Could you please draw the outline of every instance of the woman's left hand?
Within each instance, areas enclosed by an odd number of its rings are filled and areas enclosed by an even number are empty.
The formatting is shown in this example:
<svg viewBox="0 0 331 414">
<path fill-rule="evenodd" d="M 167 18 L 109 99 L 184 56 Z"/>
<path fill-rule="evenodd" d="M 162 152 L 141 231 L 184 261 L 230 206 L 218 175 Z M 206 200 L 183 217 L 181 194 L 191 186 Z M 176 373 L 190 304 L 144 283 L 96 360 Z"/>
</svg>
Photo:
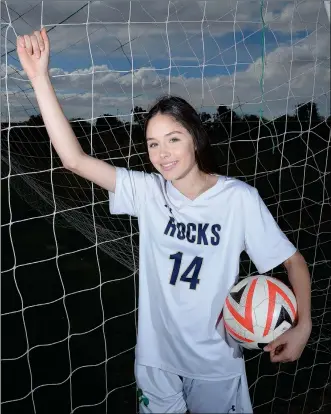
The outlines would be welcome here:
<svg viewBox="0 0 331 414">
<path fill-rule="evenodd" d="M 270 352 L 270 358 L 271 362 L 292 362 L 298 359 L 301 355 L 307 343 L 311 333 L 311 324 L 299 324 L 285 332 L 273 341 L 268 344 L 263 350 L 269 352 Z"/>
</svg>

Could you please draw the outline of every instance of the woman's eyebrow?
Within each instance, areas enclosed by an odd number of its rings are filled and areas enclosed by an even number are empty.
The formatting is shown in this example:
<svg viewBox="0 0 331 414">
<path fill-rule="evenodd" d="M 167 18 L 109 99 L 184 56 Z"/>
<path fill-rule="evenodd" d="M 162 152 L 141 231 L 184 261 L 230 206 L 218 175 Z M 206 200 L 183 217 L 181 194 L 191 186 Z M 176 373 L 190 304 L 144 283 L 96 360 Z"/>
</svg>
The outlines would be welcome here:
<svg viewBox="0 0 331 414">
<path fill-rule="evenodd" d="M 168 133 L 163 136 L 166 137 L 172 134 L 184 134 L 180 131 L 172 131 Z M 145 141 L 153 140 L 157 140 L 156 138 L 150 137 L 145 139 L 147 140 Z"/>
<path fill-rule="evenodd" d="M 182 133 L 181 131 L 174 131 L 170 132 L 164 135 L 164 136 L 168 136 L 175 133 L 179 134 L 183 134 Z"/>
</svg>

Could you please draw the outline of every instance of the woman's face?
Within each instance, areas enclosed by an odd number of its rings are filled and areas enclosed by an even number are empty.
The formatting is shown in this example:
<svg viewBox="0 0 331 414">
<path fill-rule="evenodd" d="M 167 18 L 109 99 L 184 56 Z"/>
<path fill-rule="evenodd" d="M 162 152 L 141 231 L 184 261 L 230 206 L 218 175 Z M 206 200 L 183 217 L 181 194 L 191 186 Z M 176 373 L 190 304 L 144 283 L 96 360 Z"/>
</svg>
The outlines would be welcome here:
<svg viewBox="0 0 331 414">
<path fill-rule="evenodd" d="M 193 138 L 187 130 L 171 116 L 162 114 L 157 114 L 149 120 L 146 132 L 146 137 L 149 156 L 150 160 L 153 165 L 164 177 L 167 180 L 173 181 L 184 177 L 192 168 L 197 167 L 195 155 L 195 150 Z"/>
</svg>

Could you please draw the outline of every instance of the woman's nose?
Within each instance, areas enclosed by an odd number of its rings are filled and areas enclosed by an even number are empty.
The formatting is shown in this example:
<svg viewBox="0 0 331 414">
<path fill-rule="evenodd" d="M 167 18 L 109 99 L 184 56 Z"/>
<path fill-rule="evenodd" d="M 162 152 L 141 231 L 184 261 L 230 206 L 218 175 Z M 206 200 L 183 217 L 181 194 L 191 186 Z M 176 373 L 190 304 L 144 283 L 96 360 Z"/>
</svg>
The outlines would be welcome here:
<svg viewBox="0 0 331 414">
<path fill-rule="evenodd" d="M 161 149 L 160 154 L 161 158 L 168 158 L 170 155 L 169 151 L 166 149 Z"/>
</svg>

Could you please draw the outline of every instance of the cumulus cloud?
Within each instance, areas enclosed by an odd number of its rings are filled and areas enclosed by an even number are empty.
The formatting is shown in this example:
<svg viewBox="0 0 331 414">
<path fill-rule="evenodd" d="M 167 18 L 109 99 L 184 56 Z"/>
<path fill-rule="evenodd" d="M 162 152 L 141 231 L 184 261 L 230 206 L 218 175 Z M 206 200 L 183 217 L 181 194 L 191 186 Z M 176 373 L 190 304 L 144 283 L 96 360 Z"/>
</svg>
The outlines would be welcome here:
<svg viewBox="0 0 331 414">
<path fill-rule="evenodd" d="M 13 29 L 6 30 L 7 51 L 15 42 L 15 35 L 30 32 L 42 22 L 48 28 L 55 27 L 49 34 L 52 47 L 50 70 L 53 84 L 65 113 L 70 118 L 77 117 L 89 119 L 105 113 L 130 114 L 133 92 L 134 104 L 147 108 L 155 98 L 169 92 L 183 96 L 199 109 L 213 111 L 220 104 L 236 107 L 240 104 L 243 112 L 258 113 L 263 105 L 265 117 L 271 118 L 293 110 L 297 104 L 313 99 L 319 104 L 321 114 L 327 115 L 330 109 L 327 104 L 330 96 L 330 32 L 326 13 L 321 2 L 317 0 L 299 2 L 268 0 L 264 12 L 266 39 L 265 56 L 261 57 L 262 24 L 259 4 L 255 1 L 230 1 L 195 2 L 179 1 L 170 3 L 161 1 L 148 2 L 92 2 L 89 10 L 78 2 L 61 2 L 61 8 L 56 7 L 56 2 L 44 2 L 44 7 L 9 3 Z M 2 113 L 4 119 L 8 116 L 6 104 L 8 95 L 12 120 L 22 119 L 37 108 L 35 97 L 13 52 L 7 68 L 2 64 L 1 71 L 4 109 Z M 54 26 L 72 14 L 62 25 Z"/>
</svg>

